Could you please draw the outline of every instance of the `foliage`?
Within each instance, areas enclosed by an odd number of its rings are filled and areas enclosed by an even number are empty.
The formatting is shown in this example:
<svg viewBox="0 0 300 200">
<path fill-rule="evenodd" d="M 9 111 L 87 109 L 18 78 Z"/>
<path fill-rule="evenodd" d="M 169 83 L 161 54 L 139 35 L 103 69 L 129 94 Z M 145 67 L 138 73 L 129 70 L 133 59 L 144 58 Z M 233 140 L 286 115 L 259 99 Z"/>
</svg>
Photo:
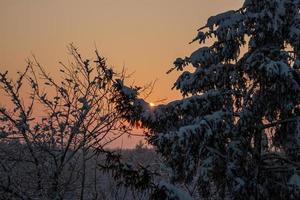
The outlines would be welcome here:
<svg viewBox="0 0 300 200">
<path fill-rule="evenodd" d="M 105 59 L 96 52 L 96 58 L 94 63 L 82 57 L 74 46 L 70 45 L 69 50 L 74 60 L 68 65 L 60 63 L 61 80 L 53 79 L 38 62 L 34 57 L 34 61 L 29 61 L 24 73 L 19 73 L 19 77 L 14 81 L 8 78 L 8 72 L 0 74 L 1 95 L 5 95 L 8 100 L 0 109 L 0 195 L 2 199 L 69 199 L 98 198 L 97 183 L 97 173 L 92 180 L 87 180 L 87 162 L 98 161 L 99 152 L 93 150 L 102 149 L 111 142 L 129 131 L 120 116 L 114 108 L 113 98 L 116 94 L 113 84 L 115 78 L 123 78 L 122 74 L 117 74 L 107 66 Z M 96 171 L 97 165 L 96 163 L 94 167 Z"/>
<path fill-rule="evenodd" d="M 136 166 L 131 163 L 122 161 L 121 156 L 122 155 L 111 152 L 106 152 L 106 161 L 104 165 L 99 165 L 100 169 L 104 172 L 109 173 L 113 176 L 114 180 L 117 181 L 118 186 L 122 186 L 128 188 L 130 188 L 133 193 L 137 192 L 143 195 L 140 199 L 148 198 L 152 200 L 162 199 L 173 200 L 179 200 L 183 199 L 185 200 L 189 200 L 190 198 L 186 193 L 180 190 L 173 185 L 165 181 L 165 178 L 167 181 L 167 177 L 163 177 L 161 173 L 157 172 L 157 169 L 153 169 L 149 166 L 145 167 L 140 164 Z M 136 149 L 137 152 L 141 149 Z"/>
<path fill-rule="evenodd" d="M 138 98 L 139 88 L 126 87 L 123 81 L 116 82 L 115 87 L 121 94 L 116 96 L 117 110 L 132 124 L 138 124 L 149 129 L 148 140 L 164 158 L 173 171 L 173 181 L 184 184 L 196 183 L 196 187 L 200 196 L 193 198 L 212 199 L 300 199 L 300 123 L 299 110 L 300 96 L 300 25 L 299 0 L 246 0 L 240 9 L 226 12 L 209 18 L 206 25 L 200 28 L 196 37 L 192 42 L 198 41 L 202 45 L 209 39 L 213 41 L 212 46 L 202 46 L 194 52 L 188 57 L 175 59 L 174 66 L 169 72 L 175 70 L 184 71 L 177 80 L 173 87 L 181 92 L 184 98 L 165 105 L 160 105 L 153 108 L 147 102 Z M 193 196 L 196 192 L 192 189 L 189 194 Z M 245 49 L 247 53 L 241 53 Z M 185 68 L 192 67 L 192 70 Z"/>
</svg>

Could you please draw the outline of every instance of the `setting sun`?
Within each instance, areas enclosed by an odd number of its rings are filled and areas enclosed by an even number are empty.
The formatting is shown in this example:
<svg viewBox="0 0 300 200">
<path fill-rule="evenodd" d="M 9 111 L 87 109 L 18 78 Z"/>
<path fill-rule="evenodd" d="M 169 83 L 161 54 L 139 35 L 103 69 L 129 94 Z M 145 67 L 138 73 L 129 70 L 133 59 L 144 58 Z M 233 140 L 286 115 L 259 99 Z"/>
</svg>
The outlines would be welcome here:
<svg viewBox="0 0 300 200">
<path fill-rule="evenodd" d="M 148 104 L 152 107 L 156 106 L 155 105 L 155 104 L 151 102 L 151 103 Z"/>
</svg>

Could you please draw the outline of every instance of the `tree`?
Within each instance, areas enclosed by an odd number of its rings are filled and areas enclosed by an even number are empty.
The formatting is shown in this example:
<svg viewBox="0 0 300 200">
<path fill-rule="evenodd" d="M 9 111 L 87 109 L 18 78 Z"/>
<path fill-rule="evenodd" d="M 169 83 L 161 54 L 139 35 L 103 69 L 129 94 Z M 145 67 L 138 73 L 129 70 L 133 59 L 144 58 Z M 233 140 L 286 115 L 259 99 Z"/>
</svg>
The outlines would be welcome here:
<svg viewBox="0 0 300 200">
<path fill-rule="evenodd" d="M 106 145 L 129 131 L 118 112 L 114 109 L 115 105 L 113 99 L 116 94 L 113 84 L 115 78 L 123 78 L 122 74 L 117 74 L 106 65 L 106 60 L 95 51 L 96 57 L 94 63 L 82 57 L 74 46 L 70 45 L 69 50 L 74 60 L 68 65 L 60 63 L 61 80 L 52 78 L 39 63 L 36 59 L 29 61 L 25 71 L 14 81 L 8 78 L 8 72 L 0 74 L 1 95 L 6 95 L 8 99 L 0 109 L 0 199 L 100 199 L 99 189 L 99 179 L 97 167 L 99 163 L 98 157 L 100 152 L 105 152 L 103 149 Z"/>
<path fill-rule="evenodd" d="M 299 0 L 246 0 L 240 10 L 232 10 L 209 18 L 205 26 L 201 27 L 192 42 L 198 41 L 202 45 L 209 39 L 214 43 L 210 46 L 202 46 L 189 56 L 184 58 L 177 58 L 171 71 L 175 70 L 184 71 L 177 80 L 173 87 L 181 92 L 184 98 L 167 104 L 152 107 L 142 99 L 138 98 L 140 89 L 126 86 L 122 80 L 114 84 L 121 94 L 116 98 L 118 111 L 130 122 L 134 125 L 138 124 L 149 129 L 147 139 L 165 159 L 166 163 L 173 171 L 172 177 L 174 182 L 185 184 L 195 183 L 199 196 L 193 198 L 222 199 L 300 199 L 300 72 L 300 25 Z M 191 195 L 195 195 L 195 190 L 189 190 Z M 191 66 L 194 71 L 190 70 L 185 69 Z"/>
</svg>

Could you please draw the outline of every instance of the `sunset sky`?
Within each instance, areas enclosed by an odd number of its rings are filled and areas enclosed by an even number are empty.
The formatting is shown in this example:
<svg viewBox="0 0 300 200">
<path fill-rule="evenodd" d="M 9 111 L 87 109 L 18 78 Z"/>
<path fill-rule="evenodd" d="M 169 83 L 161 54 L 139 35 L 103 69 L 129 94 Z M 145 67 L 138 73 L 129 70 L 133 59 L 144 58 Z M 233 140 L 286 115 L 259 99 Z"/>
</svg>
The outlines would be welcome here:
<svg viewBox="0 0 300 200">
<path fill-rule="evenodd" d="M 92 59 L 95 45 L 108 60 L 109 64 L 118 70 L 125 66 L 129 72 L 135 72 L 128 82 L 143 85 L 157 79 L 156 85 L 153 92 L 148 101 L 154 102 L 166 98 L 167 102 L 180 97 L 177 91 L 171 91 L 172 85 L 179 73 L 166 74 L 175 58 L 188 55 L 200 45 L 198 44 L 188 44 L 196 34 L 196 30 L 205 23 L 208 17 L 224 11 L 241 7 L 243 0 L 111 0 L 0 0 L 0 71 L 9 70 L 11 77 L 16 71 L 24 69 L 26 59 L 34 53 L 42 65 L 55 77 L 57 71 L 58 61 L 68 61 L 68 55 L 66 47 L 72 41 L 85 56 Z M 134 143 L 126 140 L 124 146 L 129 146 Z"/>
</svg>

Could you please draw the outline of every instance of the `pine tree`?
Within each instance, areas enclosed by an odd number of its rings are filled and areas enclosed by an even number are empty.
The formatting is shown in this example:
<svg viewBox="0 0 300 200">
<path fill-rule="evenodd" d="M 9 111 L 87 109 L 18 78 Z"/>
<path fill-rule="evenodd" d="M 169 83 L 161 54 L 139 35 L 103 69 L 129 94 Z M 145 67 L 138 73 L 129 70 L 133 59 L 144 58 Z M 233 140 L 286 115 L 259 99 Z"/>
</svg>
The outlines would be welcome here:
<svg viewBox="0 0 300 200">
<path fill-rule="evenodd" d="M 168 72 L 175 70 L 184 71 L 173 86 L 182 93 L 183 99 L 164 105 L 152 107 L 142 99 L 138 98 L 139 88 L 127 87 L 120 79 L 115 85 L 120 92 L 118 99 L 118 110 L 133 124 L 139 124 L 149 129 L 148 140 L 164 158 L 173 171 L 172 177 L 174 182 L 185 183 L 196 182 L 200 198 L 229 199 L 300 199 L 300 193 L 300 61 L 300 0 L 246 0 L 241 8 L 210 17 L 192 42 L 200 42 L 200 48 L 185 58 L 177 58 L 174 63 L 174 67 Z M 214 42 L 211 46 L 203 46 L 208 39 Z"/>
</svg>

